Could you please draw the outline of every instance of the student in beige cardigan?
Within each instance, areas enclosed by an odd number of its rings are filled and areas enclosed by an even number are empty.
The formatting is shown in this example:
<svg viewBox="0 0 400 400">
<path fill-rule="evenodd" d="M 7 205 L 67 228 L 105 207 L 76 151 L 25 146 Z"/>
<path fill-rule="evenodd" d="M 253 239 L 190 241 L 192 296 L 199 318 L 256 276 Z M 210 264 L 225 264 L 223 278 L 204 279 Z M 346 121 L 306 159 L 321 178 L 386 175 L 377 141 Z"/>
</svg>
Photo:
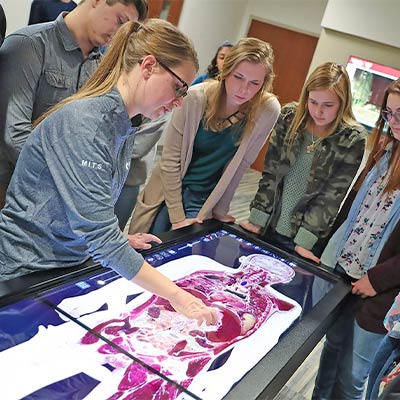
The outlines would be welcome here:
<svg viewBox="0 0 400 400">
<path fill-rule="evenodd" d="M 155 167 L 148 183 L 139 196 L 129 229 L 129 233 L 140 232 L 160 233 L 171 228 L 176 229 L 210 218 L 214 218 L 227 222 L 233 222 L 234 218 L 228 214 L 231 200 L 243 174 L 255 159 L 266 140 L 276 121 L 280 111 L 280 105 L 275 96 L 270 93 L 274 76 L 272 67 L 273 53 L 270 44 L 254 38 L 241 39 L 234 47 L 225 60 L 219 81 L 202 83 L 191 87 L 180 109 L 175 109 L 165 130 L 164 148 L 160 163 Z"/>
</svg>

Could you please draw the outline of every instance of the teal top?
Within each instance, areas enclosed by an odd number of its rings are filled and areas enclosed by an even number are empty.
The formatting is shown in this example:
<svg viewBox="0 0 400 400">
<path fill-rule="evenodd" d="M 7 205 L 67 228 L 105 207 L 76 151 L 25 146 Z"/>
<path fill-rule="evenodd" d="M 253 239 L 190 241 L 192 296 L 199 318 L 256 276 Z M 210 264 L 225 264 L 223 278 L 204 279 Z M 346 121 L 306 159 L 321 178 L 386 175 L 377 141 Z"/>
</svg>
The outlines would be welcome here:
<svg viewBox="0 0 400 400">
<path fill-rule="evenodd" d="M 299 154 L 289 173 L 285 176 L 283 184 L 281 213 L 275 229 L 278 233 L 287 237 L 292 237 L 291 218 L 298 203 L 307 192 L 308 178 L 310 174 L 312 164 L 315 152 L 307 153 L 307 146 L 312 144 L 312 135 L 306 130 L 306 134 L 302 136 Z"/>
<path fill-rule="evenodd" d="M 230 126 L 219 132 L 215 132 L 205 129 L 202 121 L 201 121 L 195 137 L 191 162 L 183 179 L 183 188 L 187 187 L 194 192 L 206 193 L 210 193 L 214 188 L 220 179 L 227 164 L 235 154 L 239 145 L 239 139 L 242 132 L 242 127 L 240 122 Z"/>
</svg>

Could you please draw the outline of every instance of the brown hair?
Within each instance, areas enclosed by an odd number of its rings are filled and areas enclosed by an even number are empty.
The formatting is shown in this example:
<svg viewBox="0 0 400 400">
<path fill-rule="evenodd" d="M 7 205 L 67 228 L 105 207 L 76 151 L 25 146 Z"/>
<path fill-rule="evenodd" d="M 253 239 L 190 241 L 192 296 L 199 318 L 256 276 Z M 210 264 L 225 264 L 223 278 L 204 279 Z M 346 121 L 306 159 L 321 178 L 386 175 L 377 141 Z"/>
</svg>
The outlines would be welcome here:
<svg viewBox="0 0 400 400">
<path fill-rule="evenodd" d="M 148 5 L 147 0 L 105 0 L 106 4 L 110 6 L 112 6 L 117 3 L 120 3 L 127 6 L 133 5 L 136 9 L 137 10 L 139 15 L 138 19 L 139 21 L 143 21 L 147 18 L 148 14 Z M 78 6 L 84 3 L 87 0 L 81 0 Z"/>
<path fill-rule="evenodd" d="M 164 64 L 168 67 L 172 68 L 185 62 L 192 62 L 198 70 L 198 64 L 197 55 L 190 40 L 174 26 L 170 23 L 166 21 L 158 19 L 149 19 L 145 23 L 133 22 L 127 22 L 118 30 L 97 69 L 93 74 L 77 93 L 61 101 L 41 116 L 35 121 L 34 126 L 40 123 L 46 117 L 66 104 L 78 99 L 100 96 L 110 92 L 116 84 L 122 73 L 126 73 L 132 70 L 142 58 L 148 55 L 153 55 Z"/>
<path fill-rule="evenodd" d="M 352 111 L 352 98 L 350 81 L 348 75 L 344 66 L 333 62 L 327 62 L 318 66 L 310 75 L 303 86 L 297 107 L 295 116 L 288 130 L 289 136 L 289 142 L 292 143 L 301 130 L 305 125 L 310 117 L 307 104 L 310 91 L 317 90 L 332 90 L 338 97 L 340 101 L 340 106 L 335 120 L 327 133 L 328 135 L 336 131 L 340 123 L 345 123 L 351 126 L 361 126 L 356 120 Z"/>
<path fill-rule="evenodd" d="M 253 98 L 239 107 L 239 112 L 245 116 L 244 121 L 245 124 L 242 136 L 243 137 L 253 129 L 254 123 L 254 117 L 260 106 L 267 99 L 272 96 L 272 85 L 274 77 L 273 66 L 274 57 L 272 48 L 270 44 L 255 38 L 244 38 L 231 48 L 231 50 L 225 59 L 218 81 L 210 83 L 207 89 L 207 105 L 204 117 L 205 128 L 216 132 L 220 130 L 218 123 L 218 113 L 221 109 L 226 99 L 225 79 L 229 76 L 239 63 L 245 61 L 262 64 L 265 68 L 265 78 L 262 86 Z"/>
<path fill-rule="evenodd" d="M 400 148 L 399 141 L 393 137 L 392 131 L 389 124 L 387 124 L 380 114 L 375 128 L 368 138 L 367 145 L 371 150 L 364 170 L 356 186 L 357 190 L 361 185 L 363 180 L 368 172 L 376 162 L 382 155 L 384 150 L 389 143 L 392 143 L 392 152 L 387 173 L 388 175 L 388 180 L 383 193 L 389 193 L 397 189 L 400 189 Z M 385 110 L 387 106 L 387 102 L 389 94 L 395 94 L 400 96 L 400 79 L 397 79 L 388 86 L 385 92 L 380 110 Z"/>
</svg>

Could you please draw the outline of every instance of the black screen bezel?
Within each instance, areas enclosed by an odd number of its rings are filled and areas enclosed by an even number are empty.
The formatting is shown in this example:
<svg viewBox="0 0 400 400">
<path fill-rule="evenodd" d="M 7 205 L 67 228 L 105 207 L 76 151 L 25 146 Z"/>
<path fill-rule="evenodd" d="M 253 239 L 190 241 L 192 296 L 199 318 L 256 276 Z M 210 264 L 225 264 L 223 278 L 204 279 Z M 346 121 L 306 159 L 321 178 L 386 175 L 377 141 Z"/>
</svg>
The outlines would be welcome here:
<svg viewBox="0 0 400 400">
<path fill-rule="evenodd" d="M 210 220 L 202 224 L 198 224 L 159 235 L 164 242 L 140 253 L 146 256 L 192 238 L 219 230 L 224 229 L 252 242 L 285 258 L 292 260 L 300 267 L 334 284 L 333 288 L 326 295 L 302 320 L 292 326 L 272 349 L 234 386 L 224 398 L 226 400 L 234 400 L 238 398 L 255 399 L 271 399 L 276 395 L 324 335 L 329 326 L 340 312 L 351 290 L 349 284 L 323 266 L 319 267 L 312 263 L 278 248 L 262 240 L 257 236 L 242 229 L 237 225 Z M 10 281 L 0 282 L 0 307 L 41 292 L 47 291 L 63 284 L 81 280 L 86 277 L 105 270 L 100 265 L 89 261 L 79 267 L 58 269 L 30 274 Z"/>
</svg>

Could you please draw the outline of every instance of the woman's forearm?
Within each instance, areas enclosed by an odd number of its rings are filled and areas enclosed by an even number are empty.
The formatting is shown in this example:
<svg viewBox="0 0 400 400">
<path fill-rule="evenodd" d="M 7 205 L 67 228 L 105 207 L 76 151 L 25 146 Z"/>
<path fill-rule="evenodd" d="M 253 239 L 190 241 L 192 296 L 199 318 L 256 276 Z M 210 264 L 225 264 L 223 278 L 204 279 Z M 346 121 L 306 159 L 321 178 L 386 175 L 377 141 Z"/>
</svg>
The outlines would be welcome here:
<svg viewBox="0 0 400 400">
<path fill-rule="evenodd" d="M 139 271 L 132 280 L 132 282 L 142 287 L 142 288 L 168 300 L 172 299 L 177 293 L 180 289 L 177 285 L 168 278 L 162 274 L 145 261 Z"/>
</svg>

